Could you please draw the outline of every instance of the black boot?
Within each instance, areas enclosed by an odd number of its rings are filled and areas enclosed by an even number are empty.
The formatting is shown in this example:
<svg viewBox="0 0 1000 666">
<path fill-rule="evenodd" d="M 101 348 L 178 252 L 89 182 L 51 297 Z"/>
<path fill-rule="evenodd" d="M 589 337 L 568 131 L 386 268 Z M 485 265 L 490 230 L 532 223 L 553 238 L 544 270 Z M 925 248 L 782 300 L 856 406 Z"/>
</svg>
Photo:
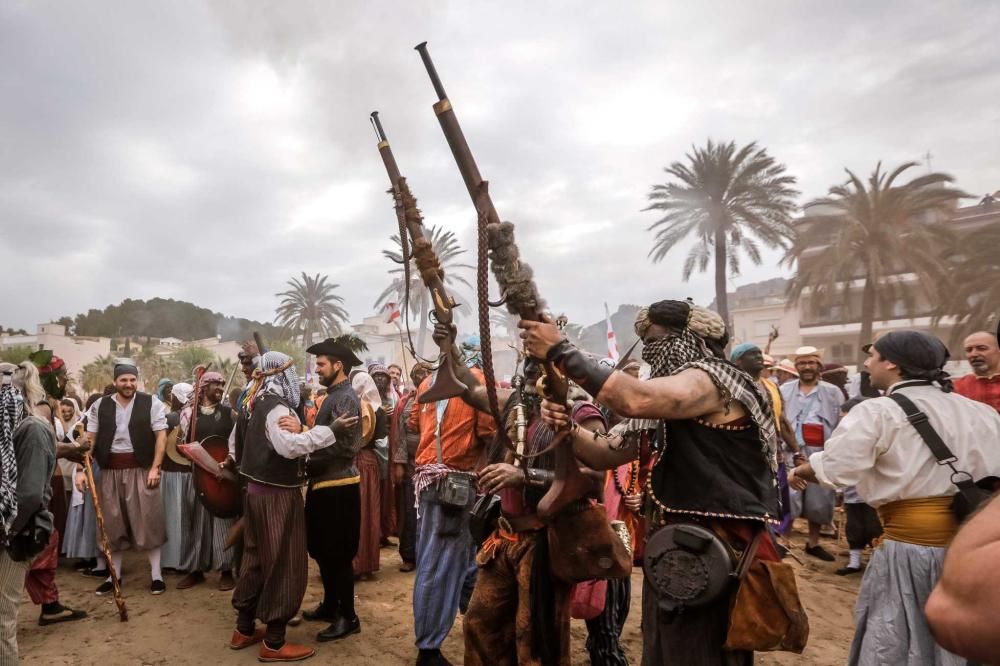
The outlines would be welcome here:
<svg viewBox="0 0 1000 666">
<path fill-rule="evenodd" d="M 333 621 L 329 627 L 317 634 L 317 641 L 324 642 L 338 640 L 361 631 L 360 621 L 356 614 L 350 619 L 340 617 Z"/>
</svg>

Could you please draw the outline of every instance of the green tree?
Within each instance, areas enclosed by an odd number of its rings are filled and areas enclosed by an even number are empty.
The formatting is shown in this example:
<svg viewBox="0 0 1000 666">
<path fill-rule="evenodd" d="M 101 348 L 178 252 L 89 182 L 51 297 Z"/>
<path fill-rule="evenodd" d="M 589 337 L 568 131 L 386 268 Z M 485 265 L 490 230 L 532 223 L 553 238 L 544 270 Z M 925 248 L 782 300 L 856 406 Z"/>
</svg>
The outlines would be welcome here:
<svg viewBox="0 0 1000 666">
<path fill-rule="evenodd" d="M 19 345 L 6 348 L 0 351 L 0 362 L 4 362 L 18 364 L 28 359 L 33 350 L 31 346 Z"/>
<path fill-rule="evenodd" d="M 166 378 L 175 381 L 181 381 L 182 373 L 182 367 L 168 354 L 157 354 L 154 347 L 148 345 L 135 359 L 146 387 L 150 392 L 155 391 L 157 385 L 161 379 Z"/>
<path fill-rule="evenodd" d="M 273 340 L 268 347 L 268 351 L 275 351 L 283 353 L 291 357 L 294 361 L 296 371 L 301 379 L 305 377 L 306 363 L 306 356 L 305 347 L 292 339 Z"/>
<path fill-rule="evenodd" d="M 799 193 L 794 187 L 796 179 L 764 149 L 753 143 L 737 148 L 734 142 L 718 143 L 709 140 L 704 148 L 693 148 L 693 152 L 686 155 L 687 163 L 675 162 L 665 169 L 672 181 L 654 185 L 648 196 L 650 204 L 645 210 L 659 211 L 663 215 L 648 230 L 656 230 L 653 246 L 649 254 L 654 263 L 659 262 L 683 239 L 693 235 L 697 240 L 683 264 L 682 279 L 687 281 L 695 269 L 706 271 L 710 260 L 714 258 L 716 302 L 719 313 L 728 324 L 727 273 L 738 276 L 741 250 L 756 266 L 762 262 L 757 238 L 769 249 L 786 247 L 792 236 L 791 216 L 796 209 L 795 199 Z"/>
<path fill-rule="evenodd" d="M 215 360 L 215 355 L 207 349 L 197 346 L 185 346 L 172 353 L 170 356 L 172 361 L 176 366 L 179 372 L 179 380 L 190 382 L 193 377 L 194 369 L 200 365 L 206 365 Z"/>
<path fill-rule="evenodd" d="M 859 361 L 863 362 L 862 346 L 871 341 L 877 306 L 887 313 L 897 303 L 903 304 L 909 317 L 917 314 L 916 291 L 922 291 L 930 303 L 941 302 L 940 286 L 946 284 L 947 266 L 942 253 L 953 245 L 954 235 L 944 222 L 960 199 L 969 195 L 950 186 L 954 177 L 943 173 L 931 173 L 917 177 L 905 184 L 896 184 L 897 178 L 918 164 L 908 161 L 890 172 L 883 171 L 879 162 L 866 183 L 848 169 L 848 182 L 830 188 L 828 196 L 814 200 L 806 206 L 807 214 L 799 224 L 797 237 L 786 255 L 787 264 L 797 264 L 797 274 L 790 284 L 788 294 L 792 303 L 798 302 L 808 289 L 813 309 L 837 302 L 850 304 L 849 295 L 853 281 L 861 280 L 860 329 L 858 341 Z M 916 274 L 917 290 L 909 288 L 905 284 L 910 274 Z"/>
<path fill-rule="evenodd" d="M 85 391 L 90 392 L 100 392 L 109 384 L 113 383 L 113 371 L 116 358 L 111 355 L 105 355 L 97 358 L 84 366 L 81 370 L 81 384 Z"/>
<path fill-rule="evenodd" d="M 946 294 L 936 318 L 936 323 L 944 316 L 954 316 L 956 321 L 951 333 L 950 344 L 957 345 L 971 333 L 982 330 L 995 331 L 1000 312 L 1000 226 L 994 226 L 973 231 L 946 256 L 950 274 L 950 278 L 945 289 Z"/>
<path fill-rule="evenodd" d="M 328 282 L 328 276 L 318 274 L 310 276 L 303 272 L 300 280 L 294 277 L 288 281 L 289 289 L 276 295 L 283 298 L 276 312 L 276 324 L 286 329 L 294 335 L 301 334 L 306 347 L 310 346 L 316 333 L 325 338 L 340 333 L 348 318 L 348 314 L 342 306 L 344 299 L 335 293 L 339 285 Z"/>
<path fill-rule="evenodd" d="M 377 298 L 374 307 L 380 310 L 385 304 L 393 302 L 403 311 L 408 296 L 408 306 L 405 311 L 408 317 L 420 326 L 416 346 L 418 353 L 423 353 L 427 330 L 428 313 L 432 305 L 428 289 L 423 285 L 414 260 L 410 258 L 410 280 L 408 286 L 405 278 L 400 239 L 398 235 L 394 235 L 390 237 L 396 248 L 391 250 L 383 250 L 383 255 L 396 263 L 398 267 L 388 270 L 392 281 Z M 470 311 L 465 299 L 459 297 L 454 288 L 459 284 L 472 289 L 471 283 L 460 274 L 459 270 L 475 270 L 472 265 L 457 262 L 458 257 L 466 252 L 459 244 L 453 232 L 432 225 L 428 230 L 432 246 L 444 274 L 444 283 L 453 298 L 460 303 L 459 312 L 466 313 Z"/>
</svg>

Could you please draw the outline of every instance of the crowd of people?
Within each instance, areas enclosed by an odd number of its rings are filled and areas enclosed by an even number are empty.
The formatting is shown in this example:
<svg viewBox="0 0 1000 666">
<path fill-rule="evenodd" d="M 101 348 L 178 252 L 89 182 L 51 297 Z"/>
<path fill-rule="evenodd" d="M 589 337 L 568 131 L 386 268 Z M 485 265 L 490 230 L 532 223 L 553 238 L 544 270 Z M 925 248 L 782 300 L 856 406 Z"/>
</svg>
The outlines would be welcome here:
<svg viewBox="0 0 1000 666">
<path fill-rule="evenodd" d="M 301 383 L 292 357 L 246 342 L 239 356 L 247 386 L 226 395 L 226 377 L 198 368 L 189 380 L 162 379 L 151 394 L 140 390 L 141 372 L 126 358 L 114 365 L 114 383 L 83 401 L 63 384 L 44 388 L 34 363 L 0 365 L 0 514 L 4 547 L 0 553 L 0 666 L 17 663 L 17 617 L 23 588 L 40 608 L 39 625 L 80 620 L 86 613 L 61 604 L 56 579 L 61 556 L 95 581 L 97 595 L 114 594 L 115 581 L 134 594 L 139 573 L 121 569 L 125 550 L 143 551 L 149 567 L 149 594 L 165 593 L 164 569 L 180 573 L 176 591 L 211 583 L 230 595 L 236 618 L 229 648 L 257 648 L 261 662 L 297 661 L 313 656 L 317 648 L 285 640 L 289 624 L 317 623 L 316 643 L 341 640 L 364 631 L 355 604 L 355 583 L 378 577 L 381 550 L 397 537 L 401 572 L 413 572 L 412 614 L 417 664 L 452 664 L 441 648 L 461 613 L 465 664 L 569 664 L 571 618 L 586 619 L 591 664 L 629 664 L 619 638 L 632 607 L 631 567 L 644 567 L 641 616 L 643 664 L 730 665 L 752 663 L 755 650 L 803 650 L 810 632 L 788 556 L 792 523 L 800 517 L 808 527 L 804 554 L 822 562 L 836 561 L 823 539 L 836 533 L 836 507 L 842 503 L 849 549 L 839 576 L 863 575 L 849 664 L 960 664 L 999 658 L 988 593 L 968 572 L 995 551 L 997 502 L 987 499 L 1000 481 L 1000 348 L 991 332 L 970 335 L 963 348 L 973 372 L 953 382 L 944 368 L 950 356 L 944 343 L 923 331 L 892 331 L 872 341 L 863 369 L 853 376 L 809 346 L 778 362 L 753 343 L 733 344 L 719 315 L 686 301 L 666 300 L 641 309 L 635 322 L 643 362 L 627 358 L 615 366 L 577 349 L 554 323 L 521 321 L 525 358 L 511 384 L 488 386 L 477 338 L 455 345 L 455 328 L 438 324 L 433 337 L 447 351 L 438 367 L 364 364 L 344 338 L 311 345 L 319 391 Z M 239 487 L 239 505 L 224 513 L 202 498 L 189 442 L 219 441 L 229 455 L 209 472 Z M 322 599 L 315 607 L 303 608 L 310 557 L 322 580 Z M 436 383 L 445 370 L 459 388 L 443 398 Z M 552 391 L 556 377 L 569 379 L 565 399 Z"/>
</svg>

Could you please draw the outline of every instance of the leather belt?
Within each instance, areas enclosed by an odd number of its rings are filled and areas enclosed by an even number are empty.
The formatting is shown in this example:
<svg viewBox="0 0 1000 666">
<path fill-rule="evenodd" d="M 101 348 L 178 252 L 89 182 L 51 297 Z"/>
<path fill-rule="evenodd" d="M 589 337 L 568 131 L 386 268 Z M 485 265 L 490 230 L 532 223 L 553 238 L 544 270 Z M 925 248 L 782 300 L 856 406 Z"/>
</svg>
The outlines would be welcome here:
<svg viewBox="0 0 1000 666">
<path fill-rule="evenodd" d="M 498 526 L 507 533 L 515 533 L 535 531 L 545 528 L 546 526 L 545 522 L 535 514 L 527 514 L 527 515 L 515 517 L 509 517 L 501 515 L 498 520 Z"/>
</svg>

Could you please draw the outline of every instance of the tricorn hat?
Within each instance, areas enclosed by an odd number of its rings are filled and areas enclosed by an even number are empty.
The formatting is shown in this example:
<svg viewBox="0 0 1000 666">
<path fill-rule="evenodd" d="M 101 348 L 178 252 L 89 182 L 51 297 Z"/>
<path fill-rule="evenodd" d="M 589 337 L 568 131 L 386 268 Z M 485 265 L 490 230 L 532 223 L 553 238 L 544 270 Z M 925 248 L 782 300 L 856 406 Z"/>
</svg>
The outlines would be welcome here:
<svg viewBox="0 0 1000 666">
<path fill-rule="evenodd" d="M 305 351 L 316 356 L 322 355 L 335 358 L 340 361 L 349 369 L 362 364 L 362 362 L 350 348 L 332 337 L 311 346 Z"/>
</svg>

